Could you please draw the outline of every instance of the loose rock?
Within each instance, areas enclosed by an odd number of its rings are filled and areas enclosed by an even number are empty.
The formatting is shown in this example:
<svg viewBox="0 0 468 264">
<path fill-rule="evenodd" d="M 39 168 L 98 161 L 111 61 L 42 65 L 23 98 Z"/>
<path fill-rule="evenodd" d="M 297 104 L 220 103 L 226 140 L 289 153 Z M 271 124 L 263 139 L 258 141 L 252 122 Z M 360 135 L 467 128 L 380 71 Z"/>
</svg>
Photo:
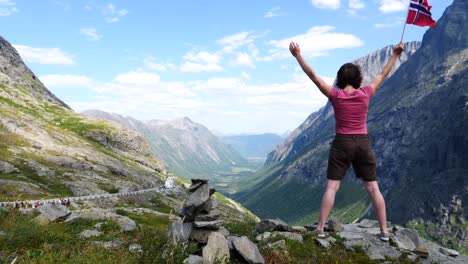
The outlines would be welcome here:
<svg viewBox="0 0 468 264">
<path fill-rule="evenodd" d="M 58 221 L 64 220 L 67 216 L 71 214 L 71 212 L 66 206 L 58 204 L 46 204 L 41 206 L 40 206 L 36 209 L 41 213 L 37 218 L 35 218 L 41 222 L 45 222 L 45 223 L 49 222 Z"/>
<path fill-rule="evenodd" d="M 143 251 L 142 246 L 138 244 L 131 244 L 129 247 L 129 252 L 132 253 L 142 253 Z"/>
<path fill-rule="evenodd" d="M 330 218 L 328 222 L 328 227 L 331 232 L 340 232 L 344 230 L 343 224 L 337 219 L 335 218 Z"/>
<path fill-rule="evenodd" d="M 255 228 L 258 233 L 270 232 L 277 231 L 290 231 L 291 227 L 283 221 L 279 219 L 265 219 L 258 223 L 257 223 Z"/>
<path fill-rule="evenodd" d="M 459 255 L 459 252 L 455 251 L 455 250 L 442 247 L 438 250 L 445 255 L 455 257 Z"/>
<path fill-rule="evenodd" d="M 203 262 L 203 258 L 197 255 L 191 255 L 183 261 L 183 264 L 202 264 Z"/>
<path fill-rule="evenodd" d="M 247 263 L 252 264 L 257 264 L 264 263 L 264 260 L 257 246 L 249 240 L 246 236 L 241 236 L 243 237 L 235 237 L 233 240 L 233 244 L 235 249 L 243 258 Z"/>
<path fill-rule="evenodd" d="M 228 263 L 230 258 L 230 253 L 227 240 L 223 235 L 217 232 L 212 232 L 209 236 L 207 245 L 202 249 L 203 255 L 203 263 Z"/>
<path fill-rule="evenodd" d="M 87 239 L 91 237 L 96 237 L 101 235 L 102 233 L 94 229 L 95 230 L 85 230 L 83 231 L 78 235 L 82 238 Z"/>
</svg>

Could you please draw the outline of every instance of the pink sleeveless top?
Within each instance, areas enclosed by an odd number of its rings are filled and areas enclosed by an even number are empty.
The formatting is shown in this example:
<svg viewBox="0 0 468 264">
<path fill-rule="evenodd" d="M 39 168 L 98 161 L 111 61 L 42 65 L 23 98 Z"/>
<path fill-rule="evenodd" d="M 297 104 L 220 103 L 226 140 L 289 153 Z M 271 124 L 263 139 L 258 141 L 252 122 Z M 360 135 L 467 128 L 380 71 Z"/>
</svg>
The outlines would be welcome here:
<svg viewBox="0 0 468 264">
<path fill-rule="evenodd" d="M 367 127 L 366 125 L 368 108 L 371 96 L 373 95 L 373 89 L 368 85 L 356 90 L 353 93 L 349 93 L 341 89 L 332 88 L 332 89 L 329 95 L 329 99 L 333 107 L 335 115 L 336 124 L 335 128 L 337 134 L 350 134 L 363 135 L 367 134 Z"/>
</svg>

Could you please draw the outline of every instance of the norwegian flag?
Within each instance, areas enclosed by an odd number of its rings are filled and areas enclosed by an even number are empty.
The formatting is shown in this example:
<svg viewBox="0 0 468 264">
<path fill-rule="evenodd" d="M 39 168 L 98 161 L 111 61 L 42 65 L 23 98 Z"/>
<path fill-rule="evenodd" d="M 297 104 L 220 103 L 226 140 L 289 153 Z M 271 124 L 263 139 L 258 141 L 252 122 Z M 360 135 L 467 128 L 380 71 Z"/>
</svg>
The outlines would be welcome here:
<svg viewBox="0 0 468 264">
<path fill-rule="evenodd" d="M 430 11 L 432 6 L 429 5 L 427 0 L 411 0 L 410 4 L 406 23 L 424 27 L 424 26 L 435 27 L 436 22 L 432 19 L 431 15 L 432 15 Z"/>
</svg>

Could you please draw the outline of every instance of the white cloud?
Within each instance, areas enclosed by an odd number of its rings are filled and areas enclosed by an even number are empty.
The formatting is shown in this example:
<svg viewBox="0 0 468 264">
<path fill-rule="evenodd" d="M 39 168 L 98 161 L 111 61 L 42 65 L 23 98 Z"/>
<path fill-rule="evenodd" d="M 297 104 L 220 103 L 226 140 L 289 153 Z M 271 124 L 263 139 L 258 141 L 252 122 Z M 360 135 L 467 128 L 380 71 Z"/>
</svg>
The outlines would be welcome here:
<svg viewBox="0 0 468 264">
<path fill-rule="evenodd" d="M 377 28 L 390 28 L 397 27 L 403 25 L 405 18 L 401 17 L 395 18 L 393 22 L 385 23 L 378 23 L 374 24 L 374 27 Z"/>
<path fill-rule="evenodd" d="M 96 86 L 96 82 L 92 79 L 86 76 L 80 75 L 65 75 L 52 74 L 48 75 L 40 76 L 40 80 L 44 83 L 46 87 L 55 89 L 74 88 L 92 88 Z"/>
<path fill-rule="evenodd" d="M 195 52 L 190 52 L 183 56 L 184 59 L 189 61 L 196 62 L 211 64 L 215 64 L 219 63 L 220 59 L 220 57 L 218 54 L 208 53 L 210 52 L 200 51 L 202 52 L 193 53 Z"/>
<path fill-rule="evenodd" d="M 180 67 L 180 71 L 185 72 L 192 72 L 196 73 L 203 72 L 210 72 L 223 71 L 223 68 L 219 64 L 221 58 L 219 54 L 215 53 L 211 53 L 204 51 L 199 52 L 190 52 L 183 56 L 183 58 L 185 61 Z"/>
<path fill-rule="evenodd" d="M 68 54 L 62 51 L 58 48 L 34 48 L 29 46 L 21 45 L 13 45 L 25 61 L 31 63 L 43 64 L 66 65 L 71 65 L 75 64 L 73 59 L 73 55 Z"/>
<path fill-rule="evenodd" d="M 279 40 L 274 40 L 269 42 L 274 48 L 270 50 L 270 55 L 262 59 L 264 60 L 281 59 L 291 56 L 288 49 L 290 41 L 296 42 L 300 45 L 301 51 L 304 55 L 313 57 L 324 56 L 328 55 L 328 51 L 336 49 L 360 47 L 364 44 L 362 40 L 351 34 L 333 32 L 336 28 L 332 26 L 317 26 L 309 29 L 306 33 Z"/>
<path fill-rule="evenodd" d="M 349 8 L 353 10 L 359 10 L 364 8 L 365 6 L 364 2 L 361 0 L 349 0 L 348 5 Z"/>
<path fill-rule="evenodd" d="M 406 0 L 380 0 L 380 5 L 379 10 L 383 13 L 387 13 L 403 11 L 407 9 L 408 7 L 409 2 Z"/>
<path fill-rule="evenodd" d="M 156 62 L 154 57 L 150 56 L 146 58 L 145 58 L 143 62 L 146 67 L 151 70 L 159 71 L 163 72 L 169 70 L 167 69 L 175 70 L 176 68 L 176 66 L 174 64 L 170 63 L 158 63 Z"/>
<path fill-rule="evenodd" d="M 284 16 L 285 14 L 286 13 L 279 11 L 281 10 L 280 6 L 276 6 L 272 8 L 265 13 L 264 18 L 271 18 L 279 16 Z"/>
<path fill-rule="evenodd" d="M 159 83 L 160 79 L 159 75 L 152 73 L 141 71 L 129 71 L 131 72 L 124 73 L 117 75 L 115 79 L 114 79 L 117 83 L 122 84 L 137 86 L 151 86 L 156 85 Z"/>
<path fill-rule="evenodd" d="M 15 4 L 16 5 L 15 1 L 9 0 L 0 0 L 0 16 L 9 16 L 20 11 L 16 8 Z"/>
<path fill-rule="evenodd" d="M 119 21 L 120 19 L 128 14 L 128 10 L 124 9 L 117 9 L 115 5 L 111 3 L 110 3 L 103 9 L 103 13 L 107 22 L 110 23 L 114 23 Z"/>
<path fill-rule="evenodd" d="M 86 11 L 90 11 L 94 9 L 93 8 L 91 5 L 87 4 L 84 6 L 84 8 Z"/>
<path fill-rule="evenodd" d="M 237 55 L 236 59 L 230 62 L 231 65 L 234 66 L 244 66 L 252 68 L 255 68 L 255 65 L 252 58 L 249 54 L 241 52 L 240 51 Z"/>
<path fill-rule="evenodd" d="M 255 39 L 261 37 L 257 35 L 253 35 L 252 33 L 244 31 L 245 32 L 242 32 L 227 36 L 223 38 L 218 40 L 216 43 L 223 46 L 222 51 L 224 53 L 231 53 L 242 46 L 252 44 Z"/>
<path fill-rule="evenodd" d="M 80 28 L 80 33 L 85 36 L 86 36 L 88 40 L 95 41 L 96 41 L 102 38 L 102 35 L 98 34 L 96 29 L 94 28 L 82 28 L 81 30 Z"/>
<path fill-rule="evenodd" d="M 338 9 L 340 6 L 340 0 L 312 0 L 310 1 L 312 5 L 318 8 L 325 9 Z"/>
<path fill-rule="evenodd" d="M 180 71 L 185 72 L 192 72 L 196 73 L 203 72 L 216 72 L 223 71 L 223 69 L 220 65 L 211 63 L 212 64 L 205 64 L 190 62 L 184 62 L 180 68 Z"/>
</svg>

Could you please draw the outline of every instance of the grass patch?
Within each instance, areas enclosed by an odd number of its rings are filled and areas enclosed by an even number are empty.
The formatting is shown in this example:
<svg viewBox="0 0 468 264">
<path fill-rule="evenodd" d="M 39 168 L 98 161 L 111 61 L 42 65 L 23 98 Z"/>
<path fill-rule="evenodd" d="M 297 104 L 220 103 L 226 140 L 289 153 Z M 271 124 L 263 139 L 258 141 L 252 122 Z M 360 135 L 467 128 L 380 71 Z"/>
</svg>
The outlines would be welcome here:
<svg viewBox="0 0 468 264">
<path fill-rule="evenodd" d="M 47 225 L 40 225 L 33 220 L 33 216 L 22 215 L 18 210 L 0 210 L 0 230 L 7 234 L 0 241 L 0 263 L 10 263 L 18 256 L 17 263 L 144 263 L 167 263 L 180 264 L 192 251 L 184 251 L 179 247 L 167 247 L 167 231 L 169 219 L 150 215 L 137 216 L 128 214 L 141 225 L 141 229 L 131 233 L 120 233 L 120 227 L 115 221 L 107 220 L 78 219 L 70 223 L 51 223 Z M 79 233 L 86 229 L 93 229 L 98 222 L 102 223 L 100 229 L 104 234 L 97 238 L 83 239 L 79 237 Z M 93 244 L 91 240 L 108 241 L 120 240 L 124 243 L 120 248 L 109 250 Z M 136 243 L 143 247 L 144 252 L 140 254 L 133 254 L 128 251 L 128 245 Z M 167 258 L 163 259 L 162 254 L 166 250 Z"/>
<path fill-rule="evenodd" d="M 229 222 L 225 224 L 226 229 L 230 231 L 232 235 L 241 236 L 247 236 L 251 241 L 255 241 L 254 230 L 256 223 L 254 222 L 242 222 L 237 221 L 233 222 Z"/>
</svg>

